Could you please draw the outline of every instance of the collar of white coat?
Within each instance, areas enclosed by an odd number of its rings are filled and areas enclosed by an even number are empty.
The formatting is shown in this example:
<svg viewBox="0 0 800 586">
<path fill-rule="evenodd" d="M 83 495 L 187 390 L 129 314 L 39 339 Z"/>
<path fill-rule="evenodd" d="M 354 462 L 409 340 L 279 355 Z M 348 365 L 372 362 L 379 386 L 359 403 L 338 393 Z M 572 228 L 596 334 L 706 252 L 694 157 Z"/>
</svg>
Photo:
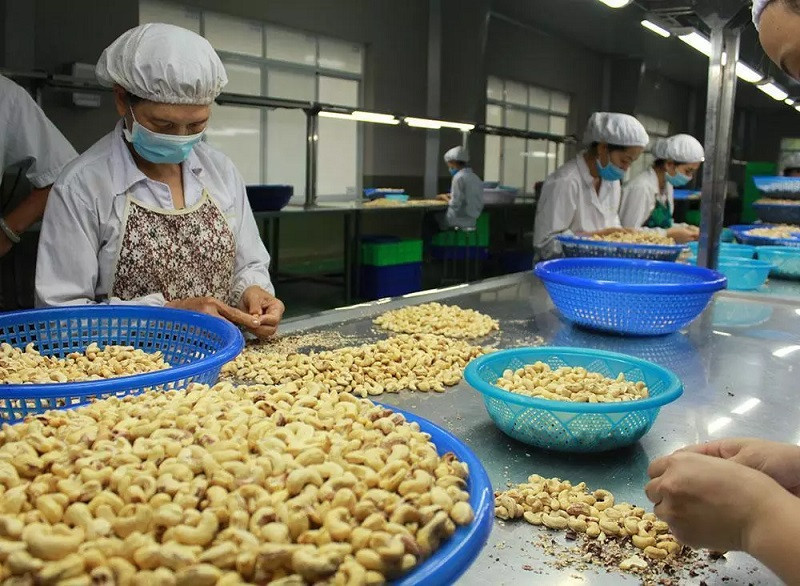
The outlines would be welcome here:
<svg viewBox="0 0 800 586">
<path fill-rule="evenodd" d="M 586 186 L 594 190 L 594 179 L 590 172 L 589 168 L 586 162 L 583 151 L 577 155 L 577 164 L 580 175 L 582 179 Z"/>
<path fill-rule="evenodd" d="M 661 196 L 669 197 L 673 190 L 673 187 L 665 177 L 665 182 L 664 190 L 660 189 L 659 183 L 658 176 L 655 169 L 651 166 L 647 170 L 649 178 L 653 183 L 655 187 L 655 193 L 656 197 Z"/>
<path fill-rule="evenodd" d="M 112 135 L 111 156 L 111 169 L 114 192 L 117 195 L 122 195 L 128 192 L 133 185 L 142 181 L 150 180 L 137 166 L 124 138 L 123 133 L 123 120 L 119 120 Z M 203 172 L 203 167 L 193 148 L 184 164 L 188 165 L 193 174 L 198 178 Z"/>
</svg>

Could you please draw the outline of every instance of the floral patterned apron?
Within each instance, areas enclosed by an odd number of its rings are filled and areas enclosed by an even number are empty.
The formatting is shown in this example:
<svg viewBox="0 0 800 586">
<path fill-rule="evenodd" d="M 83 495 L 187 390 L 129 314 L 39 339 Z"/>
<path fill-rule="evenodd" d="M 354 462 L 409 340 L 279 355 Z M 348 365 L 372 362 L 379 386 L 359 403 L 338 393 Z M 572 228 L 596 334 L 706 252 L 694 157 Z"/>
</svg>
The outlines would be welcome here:
<svg viewBox="0 0 800 586">
<path fill-rule="evenodd" d="M 196 297 L 214 297 L 226 303 L 231 303 L 232 283 L 236 245 L 232 231 L 222 212 L 204 189 L 200 202 L 190 207 L 180 210 L 166 210 L 147 206 L 136 201 L 128 194 L 112 293 L 114 297 L 127 300 L 160 292 L 167 301 Z"/>
</svg>

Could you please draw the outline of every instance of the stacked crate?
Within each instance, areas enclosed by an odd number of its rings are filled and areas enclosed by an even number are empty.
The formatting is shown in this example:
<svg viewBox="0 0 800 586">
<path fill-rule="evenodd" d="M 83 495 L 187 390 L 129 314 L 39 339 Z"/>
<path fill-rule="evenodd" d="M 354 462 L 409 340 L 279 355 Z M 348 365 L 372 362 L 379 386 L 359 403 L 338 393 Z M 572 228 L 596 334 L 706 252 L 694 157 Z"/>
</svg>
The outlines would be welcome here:
<svg viewBox="0 0 800 586">
<path fill-rule="evenodd" d="M 361 252 L 361 265 L 360 296 L 365 299 L 375 299 L 397 296 L 422 290 L 422 265 L 423 245 L 420 239 L 403 239 L 387 236 L 362 237 Z"/>
<path fill-rule="evenodd" d="M 476 222 L 476 231 L 470 232 L 455 230 L 444 231 L 435 235 L 431 242 L 432 257 L 439 259 L 472 259 L 477 258 L 484 259 L 488 258 L 489 240 L 489 215 L 483 212 Z"/>
</svg>

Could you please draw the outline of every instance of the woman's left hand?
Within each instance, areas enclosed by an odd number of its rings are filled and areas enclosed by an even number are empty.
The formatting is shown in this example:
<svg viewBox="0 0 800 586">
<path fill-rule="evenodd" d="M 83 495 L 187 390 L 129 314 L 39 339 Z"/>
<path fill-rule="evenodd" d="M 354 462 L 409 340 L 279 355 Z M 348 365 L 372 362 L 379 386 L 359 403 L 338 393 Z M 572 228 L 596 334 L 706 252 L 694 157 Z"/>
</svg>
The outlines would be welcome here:
<svg viewBox="0 0 800 586">
<path fill-rule="evenodd" d="M 285 310 L 284 304 L 277 298 L 263 289 L 257 286 L 251 286 L 246 289 L 242 295 L 240 303 L 240 309 L 252 315 L 260 318 L 260 325 L 252 328 L 248 328 L 249 331 L 260 339 L 266 339 L 274 336 L 276 332 Z"/>
</svg>

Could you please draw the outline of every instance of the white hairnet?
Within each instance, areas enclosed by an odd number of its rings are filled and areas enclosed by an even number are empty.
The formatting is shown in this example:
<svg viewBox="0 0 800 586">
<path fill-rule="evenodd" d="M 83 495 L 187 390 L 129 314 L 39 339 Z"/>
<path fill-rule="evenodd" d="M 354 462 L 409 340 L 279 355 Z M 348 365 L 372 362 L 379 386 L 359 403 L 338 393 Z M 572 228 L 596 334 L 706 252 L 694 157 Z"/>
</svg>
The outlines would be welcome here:
<svg viewBox="0 0 800 586">
<path fill-rule="evenodd" d="M 690 135 L 686 134 L 678 134 L 667 139 L 666 153 L 665 159 L 681 163 L 698 163 L 704 161 L 704 150 L 702 144 L 696 139 Z"/>
<path fill-rule="evenodd" d="M 467 151 L 464 147 L 460 146 L 456 146 L 448 150 L 444 155 L 444 162 L 458 162 L 469 163 L 469 155 Z"/>
<path fill-rule="evenodd" d="M 118 84 L 127 91 L 142 98 L 160 103 L 208 105 L 219 95 L 228 80 L 224 67 L 217 54 L 207 40 L 193 32 L 173 25 L 159 23 L 143 24 L 125 32 L 104 50 L 96 66 L 95 72 L 100 83 L 107 86 Z"/>
<path fill-rule="evenodd" d="M 800 169 L 800 152 L 794 152 L 785 157 L 781 165 L 780 173 L 782 173 L 787 169 Z"/>
<path fill-rule="evenodd" d="M 596 142 L 631 147 L 635 146 L 646 147 L 649 142 L 649 137 L 643 125 L 635 118 L 629 115 L 620 113 L 596 112 L 589 119 L 584 137 L 585 144 L 590 144 Z"/>
<path fill-rule="evenodd" d="M 760 20 L 763 12 L 766 7 L 772 0 L 753 0 L 752 13 L 752 19 L 756 29 L 759 29 Z"/>
<path fill-rule="evenodd" d="M 650 149 L 651 154 L 653 155 L 655 159 L 667 159 L 667 139 L 662 137 L 655 137 Z"/>
</svg>

